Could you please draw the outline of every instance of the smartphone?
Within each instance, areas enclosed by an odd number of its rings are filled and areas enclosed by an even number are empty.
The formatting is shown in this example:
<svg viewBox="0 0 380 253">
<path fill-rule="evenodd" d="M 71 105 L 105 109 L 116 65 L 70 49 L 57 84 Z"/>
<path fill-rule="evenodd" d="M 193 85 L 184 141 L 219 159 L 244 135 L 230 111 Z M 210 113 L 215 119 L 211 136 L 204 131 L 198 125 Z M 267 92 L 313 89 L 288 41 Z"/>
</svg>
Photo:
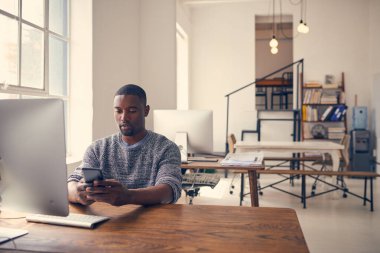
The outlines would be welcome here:
<svg viewBox="0 0 380 253">
<path fill-rule="evenodd" d="M 87 183 L 90 187 L 91 186 L 94 180 L 103 180 L 104 178 L 103 173 L 102 175 L 102 170 L 98 168 L 82 168 L 84 178 L 86 185 Z"/>
</svg>

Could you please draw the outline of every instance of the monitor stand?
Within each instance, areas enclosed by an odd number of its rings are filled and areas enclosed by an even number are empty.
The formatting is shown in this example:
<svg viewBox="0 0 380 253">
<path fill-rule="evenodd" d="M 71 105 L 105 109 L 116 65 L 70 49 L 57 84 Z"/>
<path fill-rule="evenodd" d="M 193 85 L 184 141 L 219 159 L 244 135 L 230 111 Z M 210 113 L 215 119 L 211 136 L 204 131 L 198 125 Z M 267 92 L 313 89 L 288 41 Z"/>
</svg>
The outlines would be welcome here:
<svg viewBox="0 0 380 253">
<path fill-rule="evenodd" d="M 177 132 L 175 138 L 175 142 L 177 145 L 180 151 L 181 155 L 181 161 L 182 163 L 186 163 L 187 161 L 187 152 L 188 148 L 187 137 L 187 132 Z"/>
</svg>

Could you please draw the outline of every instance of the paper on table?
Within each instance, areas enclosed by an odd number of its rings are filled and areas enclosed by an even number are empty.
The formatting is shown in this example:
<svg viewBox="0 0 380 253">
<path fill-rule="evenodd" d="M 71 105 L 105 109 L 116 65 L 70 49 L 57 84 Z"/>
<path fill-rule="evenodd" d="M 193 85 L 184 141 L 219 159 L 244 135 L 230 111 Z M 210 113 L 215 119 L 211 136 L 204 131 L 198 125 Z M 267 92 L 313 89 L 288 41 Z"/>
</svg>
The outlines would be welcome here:
<svg viewBox="0 0 380 253">
<path fill-rule="evenodd" d="M 263 152 L 246 152 L 242 153 L 231 153 L 227 154 L 225 158 L 221 161 L 221 165 L 261 165 L 263 161 L 264 156 Z"/>
</svg>

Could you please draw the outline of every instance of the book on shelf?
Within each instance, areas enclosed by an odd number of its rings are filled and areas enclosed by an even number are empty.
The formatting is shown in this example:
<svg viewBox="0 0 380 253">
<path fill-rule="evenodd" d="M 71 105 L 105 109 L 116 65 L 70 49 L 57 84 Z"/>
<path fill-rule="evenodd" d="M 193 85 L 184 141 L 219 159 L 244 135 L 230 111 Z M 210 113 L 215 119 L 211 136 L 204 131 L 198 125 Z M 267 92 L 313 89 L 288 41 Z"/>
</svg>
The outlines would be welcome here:
<svg viewBox="0 0 380 253">
<path fill-rule="evenodd" d="M 331 115 L 330 120 L 331 121 L 340 121 L 343 117 L 345 115 L 346 111 L 347 110 L 345 105 L 339 105 L 335 107 L 335 110 L 333 114 Z"/>
<path fill-rule="evenodd" d="M 322 90 L 316 89 L 305 90 L 303 102 L 305 104 L 318 104 L 320 103 L 322 92 L 320 91 Z"/>
<path fill-rule="evenodd" d="M 345 134 L 344 132 L 342 133 L 330 133 L 329 131 L 328 136 L 328 138 L 331 139 L 343 139 L 343 138 Z"/>
<path fill-rule="evenodd" d="M 330 116 L 332 112 L 334 107 L 332 106 L 328 106 L 324 112 L 323 113 L 320 119 L 322 121 L 324 121 L 330 118 L 328 117 Z"/>
<path fill-rule="evenodd" d="M 324 83 L 326 84 L 322 84 L 322 88 L 325 89 L 336 89 L 340 86 L 336 83 Z"/>
<path fill-rule="evenodd" d="M 337 104 L 338 102 L 338 95 L 339 93 L 335 90 L 323 90 L 323 93 L 321 97 L 321 104 Z"/>
<path fill-rule="evenodd" d="M 318 81 L 309 81 L 304 83 L 304 87 L 309 88 L 318 88 L 322 87 L 322 84 Z"/>
<path fill-rule="evenodd" d="M 331 133 L 344 133 L 345 131 L 345 127 L 328 127 L 328 132 Z"/>
<path fill-rule="evenodd" d="M 318 121 L 318 116 L 319 114 L 318 109 L 311 106 L 308 106 L 304 105 L 303 108 L 303 112 L 302 110 L 303 116 L 303 120 L 306 121 L 310 122 L 311 121 Z"/>
</svg>

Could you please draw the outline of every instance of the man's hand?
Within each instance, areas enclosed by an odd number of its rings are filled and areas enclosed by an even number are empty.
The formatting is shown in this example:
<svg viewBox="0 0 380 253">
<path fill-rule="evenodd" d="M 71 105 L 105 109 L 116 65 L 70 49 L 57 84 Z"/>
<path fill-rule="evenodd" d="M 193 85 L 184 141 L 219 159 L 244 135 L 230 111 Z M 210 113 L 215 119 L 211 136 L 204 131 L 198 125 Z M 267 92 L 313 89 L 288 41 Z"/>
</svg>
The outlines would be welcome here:
<svg viewBox="0 0 380 253">
<path fill-rule="evenodd" d="M 119 206 L 127 204 L 132 203 L 130 191 L 119 182 L 114 179 L 109 179 L 101 181 L 95 180 L 92 186 L 86 188 L 86 196 L 87 200 L 99 202 L 104 202 L 110 204 L 114 206 Z"/>
<path fill-rule="evenodd" d="M 79 203 L 83 205 L 89 205 L 95 202 L 95 201 L 108 203 L 115 206 L 119 206 L 129 204 L 146 205 L 170 203 L 173 198 L 172 188 L 167 184 L 161 184 L 144 188 L 134 189 L 128 189 L 115 179 L 108 179 L 101 181 L 94 181 L 93 186 L 88 187 L 83 180 L 76 182 L 73 181 L 68 183 L 69 195 L 69 201 L 73 203 Z"/>
<path fill-rule="evenodd" d="M 73 203 L 78 203 L 84 205 L 90 205 L 95 201 L 88 198 L 88 192 L 86 192 L 86 189 L 87 185 L 82 178 L 79 182 L 75 182 L 73 181 L 68 184 L 69 197 L 69 201 Z"/>
</svg>

